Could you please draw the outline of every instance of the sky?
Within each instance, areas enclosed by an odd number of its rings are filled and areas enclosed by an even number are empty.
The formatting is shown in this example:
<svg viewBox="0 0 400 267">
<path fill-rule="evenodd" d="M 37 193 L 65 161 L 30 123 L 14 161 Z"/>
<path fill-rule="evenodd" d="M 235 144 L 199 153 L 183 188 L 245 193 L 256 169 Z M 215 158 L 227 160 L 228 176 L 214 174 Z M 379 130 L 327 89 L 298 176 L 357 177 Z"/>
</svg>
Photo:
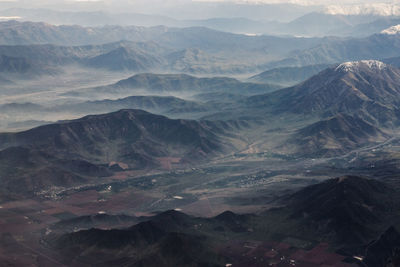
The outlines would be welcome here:
<svg viewBox="0 0 400 267">
<path fill-rule="evenodd" d="M 4 10 L 15 7 L 20 8 L 44 8 L 73 11 L 104 11 L 118 13 L 134 13 L 159 14 L 179 19 L 220 17 L 226 17 L 241 16 L 240 10 L 243 9 L 244 17 L 251 17 L 252 13 L 263 12 L 274 20 L 277 13 L 286 15 L 282 15 L 282 20 L 288 20 L 308 12 L 309 11 L 320 11 L 315 8 L 326 9 L 328 13 L 335 14 L 352 14 L 352 12 L 362 12 L 367 13 L 372 12 L 377 9 L 381 14 L 390 13 L 394 11 L 400 14 L 400 0 L 0 0 L 0 10 Z M 284 11 L 280 10 L 274 10 L 270 12 L 264 9 L 259 11 L 253 5 L 274 4 L 282 4 L 284 3 L 298 4 L 298 7 L 292 7 Z M 243 4 L 249 8 L 243 8 Z M 354 7 L 355 3 L 360 6 Z M 10 16 L 15 15 L 19 14 L 10 14 Z M 203 8 L 206 4 L 207 8 Z"/>
<path fill-rule="evenodd" d="M 288 3 L 304 5 L 321 5 L 344 4 L 351 4 L 374 3 L 400 3 L 400 0 L 28 0 L 0 0 L 0 3 L 3 4 L 7 3 L 12 4 L 23 3 L 29 5 L 51 5 L 55 3 L 74 4 L 90 4 L 94 6 L 100 4 L 108 5 L 106 4 L 139 5 L 150 4 L 169 5 L 186 4 L 192 2 L 228 2 L 235 3 L 258 4 L 267 4 Z"/>
</svg>

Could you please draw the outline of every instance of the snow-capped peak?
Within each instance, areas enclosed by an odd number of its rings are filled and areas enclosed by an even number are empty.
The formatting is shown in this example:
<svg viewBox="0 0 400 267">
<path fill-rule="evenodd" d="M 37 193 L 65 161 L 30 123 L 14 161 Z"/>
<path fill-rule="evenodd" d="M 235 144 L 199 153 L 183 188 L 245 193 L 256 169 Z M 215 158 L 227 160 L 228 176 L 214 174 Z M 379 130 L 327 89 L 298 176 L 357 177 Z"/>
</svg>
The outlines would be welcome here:
<svg viewBox="0 0 400 267">
<path fill-rule="evenodd" d="M 380 61 L 374 60 L 360 60 L 362 61 L 345 62 L 336 67 L 335 71 L 348 72 L 353 72 L 358 70 L 362 67 L 366 67 L 373 70 L 382 70 L 386 68 L 387 66 L 386 64 Z"/>
<path fill-rule="evenodd" d="M 334 15 L 367 15 L 388 16 L 400 16 L 400 5 L 392 3 L 376 3 L 354 4 L 342 4 L 338 3 L 340 4 L 330 5 L 325 7 L 324 13 Z"/>
<path fill-rule="evenodd" d="M 398 34 L 400 33 L 400 24 L 398 25 L 396 25 L 388 28 L 382 31 L 381 34 L 393 35 Z"/>
</svg>

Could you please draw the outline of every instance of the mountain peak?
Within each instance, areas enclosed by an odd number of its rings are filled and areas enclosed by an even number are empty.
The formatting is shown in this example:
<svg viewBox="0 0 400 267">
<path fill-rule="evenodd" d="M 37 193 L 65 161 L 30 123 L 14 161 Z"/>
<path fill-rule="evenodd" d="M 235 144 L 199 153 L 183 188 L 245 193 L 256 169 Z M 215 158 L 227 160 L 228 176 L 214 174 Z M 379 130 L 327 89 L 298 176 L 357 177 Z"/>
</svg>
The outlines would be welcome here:
<svg viewBox="0 0 400 267">
<path fill-rule="evenodd" d="M 316 224 L 315 227 L 321 231 L 326 231 L 327 236 L 334 234 L 339 242 L 344 242 L 348 244 L 357 243 L 364 243 L 374 236 L 368 226 L 382 220 L 384 213 L 391 204 L 392 190 L 385 184 L 380 181 L 372 179 L 355 176 L 345 176 L 334 179 L 330 179 L 318 184 L 309 186 L 299 191 L 291 196 L 291 202 L 290 206 L 293 210 L 292 218 L 304 218 L 309 223 Z"/>
<path fill-rule="evenodd" d="M 363 60 L 359 61 L 345 62 L 336 67 L 335 71 L 344 72 L 355 72 L 365 68 L 373 70 L 382 70 L 386 69 L 387 65 L 384 63 L 380 61 L 374 60 Z"/>
<path fill-rule="evenodd" d="M 388 28 L 382 31 L 381 30 L 381 34 L 391 35 L 395 35 L 400 33 L 400 24 L 396 25 L 395 25 Z"/>
</svg>

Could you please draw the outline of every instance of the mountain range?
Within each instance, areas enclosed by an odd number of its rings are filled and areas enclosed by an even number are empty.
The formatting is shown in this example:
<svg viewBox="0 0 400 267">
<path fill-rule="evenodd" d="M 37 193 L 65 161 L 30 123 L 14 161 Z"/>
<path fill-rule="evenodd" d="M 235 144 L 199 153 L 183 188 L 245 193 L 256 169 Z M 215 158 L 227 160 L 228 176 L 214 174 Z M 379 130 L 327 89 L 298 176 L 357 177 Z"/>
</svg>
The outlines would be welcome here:
<svg viewBox="0 0 400 267">
<path fill-rule="evenodd" d="M 317 74 L 321 71 L 331 66 L 327 64 L 322 64 L 320 65 L 314 65 L 299 67 L 284 67 L 271 69 L 256 75 L 249 78 L 249 81 L 256 82 L 273 84 L 277 84 L 289 86 L 298 84 Z"/>
<path fill-rule="evenodd" d="M 145 68 L 171 71 L 207 73 L 213 73 L 218 72 L 225 73 L 256 72 L 269 61 L 283 59 L 292 51 L 298 49 L 305 49 L 313 47 L 322 41 L 318 38 L 305 38 L 262 36 L 249 36 L 217 31 L 202 27 L 178 28 L 169 28 L 164 26 L 150 27 L 128 26 L 124 27 L 120 26 L 87 27 L 77 26 L 56 26 L 44 23 L 7 21 L 0 23 L 1 43 L 0 55 L 22 58 L 26 61 L 37 64 L 42 63 L 57 65 L 69 63 L 78 63 L 92 67 L 116 70 L 127 69 L 137 71 Z"/>
<path fill-rule="evenodd" d="M 15 133 L 5 133 L 0 135 L 1 145 L 1 181 L 3 190 L 9 190 L 8 194 L 37 192 L 53 186 L 69 186 L 87 182 L 98 176 L 110 176 L 112 172 L 108 167 L 114 162 L 121 164 L 126 168 L 140 170 L 161 168 L 161 161 L 169 158 L 178 164 L 187 164 L 201 161 L 235 149 L 234 139 L 240 139 L 231 132 L 240 127 L 240 123 L 173 120 L 139 110 L 122 110 L 114 113 L 86 117 L 76 120 L 46 125 L 23 132 Z M 16 166 L 20 166 L 18 171 L 14 171 Z"/>
<path fill-rule="evenodd" d="M 398 105 L 397 101 L 399 92 L 400 76 L 400 70 L 396 68 L 378 61 L 369 60 L 354 62 L 346 62 L 327 69 L 312 77 L 306 81 L 295 86 L 278 91 L 274 93 L 264 95 L 264 97 L 250 97 L 248 100 L 250 105 L 266 105 L 266 103 L 276 103 L 275 108 L 286 111 L 308 113 L 316 113 L 324 116 L 336 114 L 341 112 L 354 113 L 366 119 L 373 121 L 374 119 L 380 123 L 384 123 L 390 120 L 396 121 L 396 114 Z M 390 115 L 386 116 L 385 112 Z"/>
<path fill-rule="evenodd" d="M 373 59 L 381 60 L 398 57 L 398 34 L 377 33 L 364 38 L 340 38 L 336 37 L 316 38 L 277 37 L 271 36 L 249 36 L 218 31 L 200 27 L 182 28 L 119 26 L 90 27 L 72 26 L 57 26 L 41 23 L 8 21 L 0 23 L 0 28 L 3 38 L 0 42 L 0 54 L 13 62 L 7 63 L 4 69 L 13 69 L 18 65 L 22 72 L 29 68 L 36 71 L 66 64 L 78 64 L 88 67 L 101 68 L 116 71 L 126 70 L 137 71 L 168 71 L 205 74 L 216 73 L 230 74 L 248 72 L 258 72 L 262 69 L 267 70 L 279 67 L 298 67 L 320 65 L 303 69 L 288 69 L 279 71 L 291 71 L 296 79 L 291 78 L 292 83 L 300 81 L 328 64 L 335 64 L 346 61 Z M 35 32 L 35 36 L 29 36 L 31 32 Z M 260 75 L 254 78 L 263 80 Z M 274 75 L 268 72 L 263 75 Z"/>
<path fill-rule="evenodd" d="M 297 152 L 310 155 L 315 154 L 324 155 L 340 154 L 368 144 L 383 142 L 394 134 L 393 130 L 399 123 L 397 98 L 399 100 L 400 71 L 396 68 L 378 61 L 366 60 L 367 61 L 348 62 L 330 67 L 324 70 L 300 84 L 263 95 L 251 96 L 242 101 L 242 108 L 241 113 L 251 114 L 260 118 L 267 116 L 273 119 L 286 114 L 289 118 L 295 116 L 300 121 L 305 121 L 300 128 L 295 128 L 289 143 L 285 141 L 282 147 L 291 148 L 298 146 Z M 291 124 L 281 122 L 286 127 Z"/>
<path fill-rule="evenodd" d="M 298 147 L 298 153 L 303 153 L 304 155 L 327 156 L 344 154 L 357 148 L 373 144 L 378 144 L 388 139 L 390 135 L 384 132 L 377 127 L 357 117 L 349 116 L 351 115 L 338 114 L 336 116 L 314 123 L 299 130 L 294 134 L 290 144 Z"/>
<path fill-rule="evenodd" d="M 261 84 L 242 82 L 233 78 L 222 77 L 200 78 L 194 76 L 182 74 L 164 74 L 142 73 L 143 74 L 138 74 L 111 85 L 90 89 L 90 91 L 98 93 L 104 93 L 111 92 L 115 93 L 122 92 L 141 92 L 149 94 L 174 94 L 172 93 L 191 95 L 189 94 L 208 93 L 226 93 L 246 95 L 253 95 L 273 91 L 281 88 L 279 85 Z"/>
<path fill-rule="evenodd" d="M 348 267 L 353 266 L 384 267 L 395 266 L 400 258 L 400 184 L 398 180 L 400 139 L 397 133 L 400 123 L 400 33 L 399 18 L 394 16 L 328 14 L 310 7 L 300 7 L 290 19 L 276 21 L 276 13 L 267 18 L 264 4 L 193 3 L 199 10 L 189 10 L 177 20 L 161 15 L 97 12 L 31 10 L 13 9 L 36 21 L 38 16 L 61 23 L 0 21 L 0 118 L 0 149 L 0 265 L 21 266 L 261 266 Z M 246 16 L 212 17 L 212 6 L 229 8 L 224 15 L 240 8 Z M 76 18 L 83 25 L 61 25 L 70 18 Z M 198 12 L 197 18 L 184 19 L 190 12 Z M 200 14 L 206 5 L 209 13 Z M 94 3 L 84 2 L 75 5 L 90 5 Z M 285 7 L 275 5 L 273 11 Z M 275 35 L 259 35 L 266 31 Z"/>
<path fill-rule="evenodd" d="M 76 24 L 94 27 L 108 25 L 123 25 L 128 26 L 132 25 L 149 27 L 163 25 L 170 27 L 205 27 L 216 30 L 235 33 L 247 33 L 273 35 L 322 36 L 354 36 L 358 37 L 367 36 L 381 31 L 391 26 L 399 23 L 399 18 L 395 16 L 371 15 L 362 14 L 358 15 L 330 14 L 319 10 L 301 14 L 297 17 L 285 22 L 276 20 L 261 18 L 233 16 L 225 17 L 213 17 L 202 19 L 175 19 L 171 17 L 160 15 L 154 15 L 134 13 L 125 13 L 113 14 L 105 12 L 62 12 L 54 10 L 44 9 L 31 9 L 15 8 L 2 11 L 0 14 L 6 16 L 10 14 L 25 21 L 45 22 L 57 25 L 67 25 Z"/>
<path fill-rule="evenodd" d="M 322 43 L 312 48 L 293 52 L 291 56 L 283 60 L 269 64 L 272 66 L 301 66 L 323 64 L 333 64 L 348 61 L 356 61 L 369 59 L 382 60 L 386 58 L 398 57 L 398 42 L 399 34 L 394 34 L 379 33 L 369 36 L 370 37 L 345 39 L 335 38 L 328 38 Z"/>
<path fill-rule="evenodd" d="M 58 233 L 46 237 L 47 244 L 57 249 L 66 262 L 95 262 L 99 264 L 119 263 L 123 262 L 135 265 L 155 266 L 161 264 L 171 263 L 188 266 L 218 266 L 227 262 L 233 264 L 239 263 L 223 254 L 225 250 L 234 249 L 235 244 L 229 241 L 230 237 L 238 236 L 247 243 L 253 240 L 274 240 L 272 251 L 280 251 L 280 241 L 295 233 L 296 237 L 306 239 L 312 236 L 317 242 L 332 241 L 348 261 L 354 261 L 352 254 L 346 255 L 350 250 L 359 251 L 361 257 L 365 256 L 367 266 L 378 266 L 375 261 L 386 261 L 392 259 L 392 254 L 388 252 L 398 247 L 398 233 L 394 227 L 389 227 L 391 222 L 385 220 L 394 204 L 391 197 L 394 192 L 385 184 L 375 180 L 352 176 L 343 176 L 310 186 L 284 198 L 285 206 L 257 215 L 238 215 L 228 211 L 212 218 L 201 218 L 189 216 L 177 211 L 169 211 L 147 218 L 143 218 L 143 221 L 129 228 L 109 230 L 91 229 L 70 233 Z M 371 229 L 377 223 L 388 229 L 380 238 L 380 233 Z M 264 253 L 271 250 L 268 245 L 259 241 L 261 246 L 251 244 Z M 267 237 L 270 231 L 267 227 L 278 221 L 286 222 L 273 226 L 275 235 Z M 300 264 L 308 260 L 296 257 L 294 253 L 291 258 Z M 271 263 L 272 257 L 259 255 L 261 259 Z M 290 247 L 295 253 L 300 251 L 295 245 Z M 384 244 L 386 252 L 380 249 L 378 244 Z M 291 230 L 287 227 L 297 227 Z M 79 251 L 78 255 L 72 252 Z"/>
</svg>

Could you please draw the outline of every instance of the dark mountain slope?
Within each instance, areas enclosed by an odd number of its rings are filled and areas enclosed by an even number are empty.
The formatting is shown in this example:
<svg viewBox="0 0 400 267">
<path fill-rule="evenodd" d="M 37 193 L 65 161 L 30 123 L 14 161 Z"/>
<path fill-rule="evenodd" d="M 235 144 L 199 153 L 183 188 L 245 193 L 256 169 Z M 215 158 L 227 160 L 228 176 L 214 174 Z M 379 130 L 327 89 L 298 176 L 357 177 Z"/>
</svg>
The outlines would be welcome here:
<svg viewBox="0 0 400 267">
<path fill-rule="evenodd" d="M 394 129 L 400 125 L 400 69 L 375 60 L 365 60 L 353 62 L 346 62 L 327 69 L 297 85 L 267 94 L 248 97 L 246 100 L 242 101 L 242 106 L 248 114 L 255 114 L 255 116 L 263 116 L 267 115 L 276 118 L 280 116 L 296 117 L 300 122 L 291 134 L 291 138 L 282 142 L 281 146 L 297 153 L 313 157 L 318 156 L 331 156 L 336 155 L 371 144 L 375 144 L 387 140 L 392 134 Z M 288 121 L 284 127 L 290 127 L 294 124 Z"/>
<path fill-rule="evenodd" d="M 382 228 L 391 223 L 388 219 L 396 213 L 393 198 L 394 191 L 380 181 L 353 176 L 343 176 L 304 188 L 284 199 L 287 206 L 270 210 L 258 215 L 238 215 L 231 212 L 225 212 L 213 218 L 197 218 L 175 211 L 169 211 L 161 213 L 127 229 L 117 230 L 105 230 L 91 229 L 68 234 L 47 236 L 45 240 L 49 245 L 56 248 L 66 263 L 73 261 L 77 263 L 93 262 L 102 265 L 113 263 L 121 263 L 137 266 L 168 266 L 172 263 L 181 266 L 222 266 L 228 262 L 234 265 L 239 263 L 235 257 L 226 259 L 220 250 L 232 250 L 237 242 L 230 241 L 239 239 L 254 245 L 259 241 L 260 256 L 272 249 L 264 250 L 262 243 L 276 241 L 276 246 L 288 242 L 291 237 L 314 246 L 322 242 L 327 242 L 334 248 L 359 248 L 363 252 L 363 246 L 378 237 Z M 388 251 L 380 248 L 391 248 L 397 244 L 397 236 L 390 231 L 381 238 L 368 246 L 367 258 L 374 259 L 387 255 Z M 319 255 L 308 254 L 312 257 L 319 257 Z M 296 251 L 296 245 L 290 248 Z"/>
<path fill-rule="evenodd" d="M 94 215 L 87 215 L 61 221 L 51 226 L 51 230 L 54 232 L 66 233 L 76 231 L 77 229 L 81 230 L 83 229 L 100 228 L 108 227 L 106 228 L 117 227 L 123 225 L 129 224 L 131 225 L 138 222 L 139 219 L 135 217 L 124 215 L 117 215 L 99 214 Z"/>
<path fill-rule="evenodd" d="M 117 161 L 122 160 L 135 161 L 136 156 L 142 159 L 150 157 L 177 156 L 191 155 L 192 158 L 201 158 L 208 154 L 223 150 L 224 148 L 217 135 L 223 133 L 223 129 L 214 128 L 206 123 L 202 122 L 179 120 L 171 120 L 165 117 L 151 114 L 140 110 L 122 110 L 117 112 L 103 115 L 89 116 L 76 120 L 43 126 L 24 132 L 12 134 L 0 134 L 2 148 L 13 146 L 25 146 L 65 157 L 70 156 L 103 162 L 110 160 Z"/>
<path fill-rule="evenodd" d="M 334 117 L 324 120 L 315 123 L 299 130 L 292 137 L 291 143 L 296 145 L 299 153 L 316 156 L 316 155 L 329 156 L 341 154 L 366 145 L 381 142 L 387 139 L 389 136 L 376 127 L 361 119 L 349 115 L 339 114 Z"/>
<path fill-rule="evenodd" d="M 26 196 L 32 196 L 42 192 L 52 187 L 65 187 L 77 185 L 106 176 L 110 176 L 111 172 L 106 167 L 93 164 L 83 160 L 65 159 L 60 159 L 53 155 L 48 154 L 42 151 L 20 147 L 12 147 L 7 149 L 0 151 L 0 185 L 1 183 L 0 201 L 4 201 L 8 199 L 20 199 L 21 195 Z"/>
<path fill-rule="evenodd" d="M 393 194 L 392 190 L 382 183 L 378 181 L 352 176 L 346 176 L 329 180 L 320 184 L 308 187 L 296 193 L 291 197 L 289 207 L 292 211 L 292 218 L 300 220 L 317 230 L 320 235 L 339 243 L 348 245 L 353 244 L 360 244 L 367 242 L 377 234 L 372 225 L 376 223 L 383 222 L 385 212 L 391 211 L 393 205 L 390 195 Z"/>
<path fill-rule="evenodd" d="M 359 116 L 371 122 L 376 122 L 381 124 L 395 122 L 398 120 L 398 109 L 400 102 L 400 70 L 391 66 L 378 61 L 361 61 L 357 62 L 347 62 L 332 68 L 328 68 L 299 85 L 262 96 L 250 97 L 247 102 L 248 106 L 267 107 L 272 106 L 274 111 L 287 111 L 304 114 L 317 114 L 325 116 L 331 116 L 338 113 L 355 113 Z"/>
<path fill-rule="evenodd" d="M 394 227 L 390 227 L 375 241 L 368 245 L 366 249 L 366 253 L 364 261 L 367 266 L 372 267 L 376 267 L 399 266 L 400 262 L 400 235 L 398 231 Z"/>
<path fill-rule="evenodd" d="M 102 230 L 94 229 L 63 235 L 60 237 L 47 238 L 51 245 L 57 247 L 66 257 L 65 258 L 68 262 L 74 259 L 80 262 L 88 262 L 103 265 L 127 264 L 131 266 L 220 266 L 221 262 L 216 255 L 214 245 L 210 244 L 207 237 L 199 231 L 194 230 L 193 225 L 207 221 L 200 218 L 194 218 L 175 211 L 167 211 L 149 219 L 148 221 L 140 223 L 129 228 L 121 230 Z M 79 253 L 72 254 L 78 249 Z"/>
<path fill-rule="evenodd" d="M 164 159 L 172 158 L 182 165 L 201 162 L 234 149 L 233 141 L 238 137 L 231 133 L 239 128 L 241 124 L 226 122 L 214 122 L 182 120 L 173 120 L 139 110 L 122 110 L 114 113 L 92 116 L 88 116 L 81 119 L 42 126 L 24 132 L 0 134 L 0 179 L 5 195 L 17 193 L 28 194 L 45 190 L 53 186 L 61 186 L 65 187 L 82 184 L 91 181 L 96 182 L 99 177 L 110 176 L 111 172 L 108 166 L 113 162 L 124 163 L 131 169 L 154 169 L 161 168 Z"/>
</svg>

